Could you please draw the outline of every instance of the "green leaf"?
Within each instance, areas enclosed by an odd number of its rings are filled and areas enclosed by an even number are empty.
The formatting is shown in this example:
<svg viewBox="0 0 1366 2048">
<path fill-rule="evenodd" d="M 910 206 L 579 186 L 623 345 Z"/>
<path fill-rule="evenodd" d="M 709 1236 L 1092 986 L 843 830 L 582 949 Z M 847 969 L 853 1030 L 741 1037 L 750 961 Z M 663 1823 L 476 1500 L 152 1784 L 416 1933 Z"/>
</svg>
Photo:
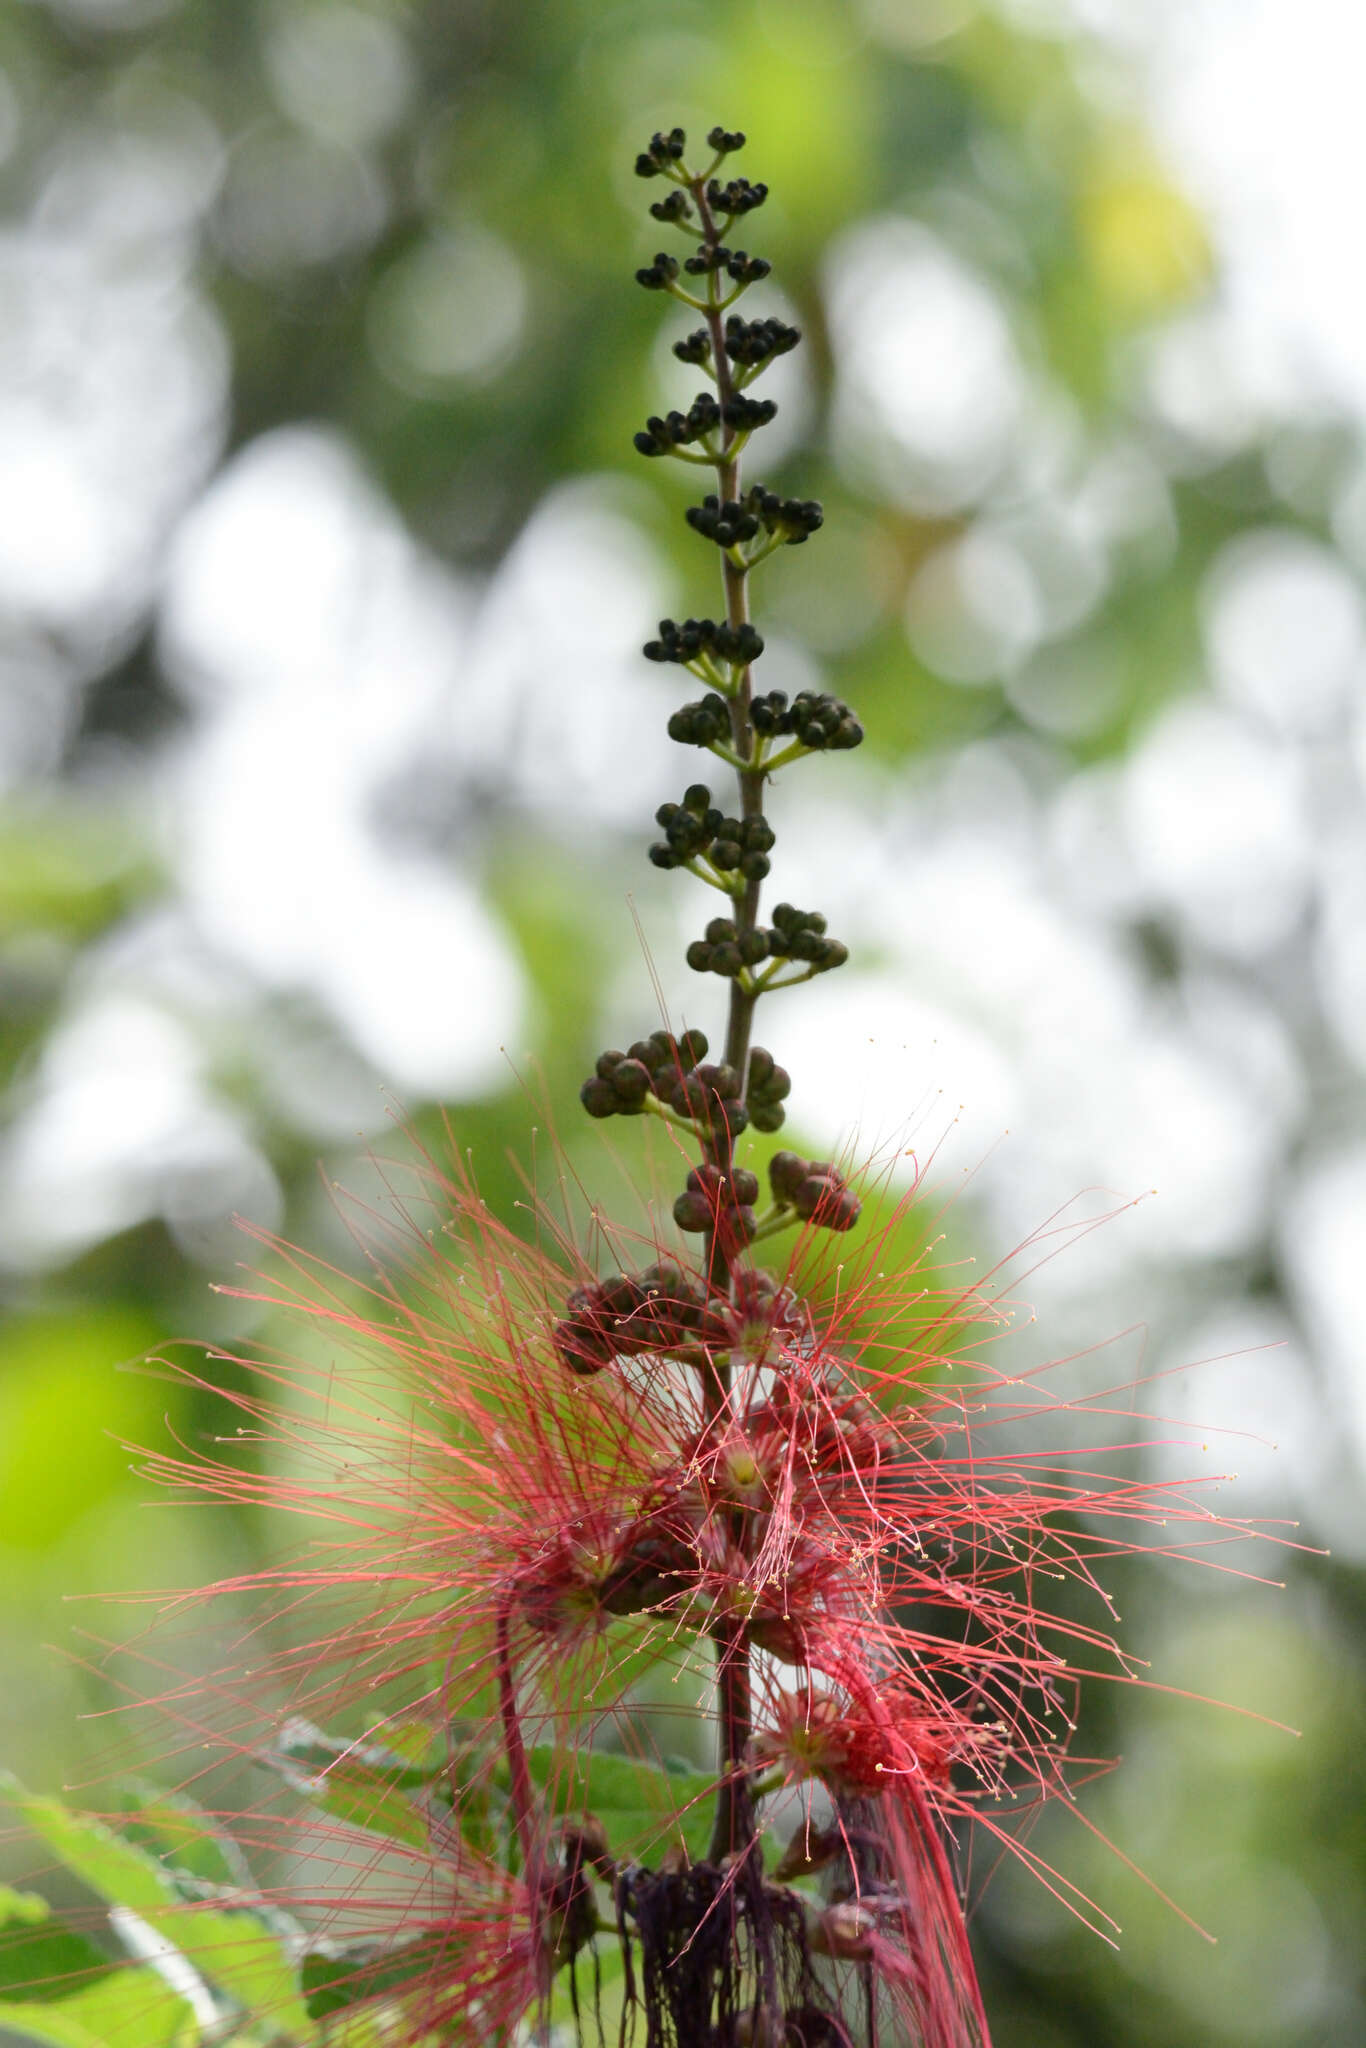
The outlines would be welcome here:
<svg viewBox="0 0 1366 2048">
<path fill-rule="evenodd" d="M 112 1904 L 124 1906 L 140 1916 L 179 1949 L 207 1981 L 259 2019 L 268 2019 L 274 2030 L 308 2040 L 312 2031 L 283 1942 L 300 1936 L 283 1914 L 264 1916 L 225 1893 L 212 1903 L 185 1901 L 169 1873 L 143 1849 L 114 1834 L 103 1822 L 66 1808 L 60 1801 L 31 1794 L 7 1777 L 0 1784 L 15 1810 L 65 1867 Z"/>
<path fill-rule="evenodd" d="M 162 1863 L 198 1882 L 219 1887 L 249 1889 L 253 1879 L 237 1842 L 217 1828 L 194 1802 L 180 1794 L 167 1794 L 133 1780 L 119 1786 L 119 1805 L 128 1818 L 120 1826 L 122 1838 L 148 1851 Z"/>
<path fill-rule="evenodd" d="M 324 2020 L 360 2002 L 392 1996 L 429 1977 L 450 1960 L 455 1944 L 430 1933 L 393 1949 L 370 1943 L 347 1945 L 322 1944 L 306 1953 L 301 1965 L 301 1981 L 309 2014 L 315 2020 Z"/>
<path fill-rule="evenodd" d="M 0 2029 L 58 2048 L 168 2048 L 173 2044 L 194 2039 L 197 2031 L 191 2004 L 171 1989 L 155 1968 L 142 1964 L 115 1968 L 100 1981 L 56 2003 L 0 2002 Z"/>
<path fill-rule="evenodd" d="M 367 1731 L 366 1743 L 393 1756 L 401 1764 L 428 1780 L 442 1775 L 448 1768 L 452 1749 L 463 1750 L 470 1746 L 474 1734 L 461 1723 L 446 1724 L 414 1716 L 396 1716 Z"/>
<path fill-rule="evenodd" d="M 110 1955 L 53 1915 L 47 1900 L 35 1894 L 19 1892 L 0 1887 L 0 2001 L 47 2002 L 70 1997 L 75 1989 L 109 1973 L 116 1966 Z"/>
<path fill-rule="evenodd" d="M 557 1816 L 586 1809 L 603 1822 L 614 1854 L 640 1854 L 643 1850 L 682 1841 L 695 1861 L 705 1856 L 710 1838 L 715 1777 L 695 1770 L 666 1768 L 652 1762 L 601 1751 L 580 1752 L 572 1758 L 550 1746 L 538 1746 L 527 1752 L 532 1781 L 552 1792 L 552 1807 Z"/>
<path fill-rule="evenodd" d="M 446 1769 L 444 1756 L 438 1763 L 411 1764 L 377 1743 L 349 1743 L 329 1737 L 304 1720 L 289 1723 L 265 1758 L 295 1788 L 323 1811 L 350 1825 L 414 1848 L 427 1848 L 430 1830 L 424 1810 L 409 1793 L 425 1791 Z"/>
<path fill-rule="evenodd" d="M 404 1724 L 395 1724 L 396 1746 L 366 1738 L 358 1742 L 329 1736 L 303 1718 L 294 1718 L 283 1726 L 266 1758 L 278 1768 L 307 1780 L 320 1778 L 341 1764 L 372 1774 L 390 1787 L 408 1790 L 423 1788 L 445 1772 L 448 1763 L 444 1748 L 437 1754 L 430 1729 L 422 1729 L 420 1754 L 411 1754 L 411 1748 L 420 1738 L 403 1733 Z"/>
</svg>

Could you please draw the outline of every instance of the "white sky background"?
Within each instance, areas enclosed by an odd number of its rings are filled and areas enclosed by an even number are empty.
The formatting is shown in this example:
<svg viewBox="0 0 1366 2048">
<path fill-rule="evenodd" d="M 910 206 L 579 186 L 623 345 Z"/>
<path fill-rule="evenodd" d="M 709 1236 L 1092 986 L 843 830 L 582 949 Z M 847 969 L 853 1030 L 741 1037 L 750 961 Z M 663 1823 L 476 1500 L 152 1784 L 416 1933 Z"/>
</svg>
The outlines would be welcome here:
<svg viewBox="0 0 1366 2048">
<path fill-rule="evenodd" d="M 1366 125 L 1361 114 L 1366 67 L 1366 10 L 1355 0 L 1152 0 L 1112 0 L 1117 25 L 1139 25 L 1150 51 L 1153 115 L 1183 180 L 1215 228 L 1224 266 L 1227 302 L 1252 354 L 1292 381 L 1304 403 L 1320 392 L 1366 414 L 1366 262 L 1362 254 L 1361 207 L 1366 185 Z"/>
</svg>

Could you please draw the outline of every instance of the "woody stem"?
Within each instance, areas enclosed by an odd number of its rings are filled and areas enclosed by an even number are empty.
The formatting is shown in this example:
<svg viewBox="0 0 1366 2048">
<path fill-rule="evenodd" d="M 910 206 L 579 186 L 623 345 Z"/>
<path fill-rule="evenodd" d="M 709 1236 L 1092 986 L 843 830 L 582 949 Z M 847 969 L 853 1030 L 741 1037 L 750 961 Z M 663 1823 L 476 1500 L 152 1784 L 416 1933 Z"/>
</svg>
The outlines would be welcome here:
<svg viewBox="0 0 1366 2048">
<path fill-rule="evenodd" d="M 504 1749 L 509 1768 L 511 1805 L 516 1836 L 528 1885 L 534 1890 L 535 1854 L 532 1812 L 533 1806 L 531 1781 L 518 1710 L 509 1639 L 509 1609 L 505 1602 L 499 1610 L 496 1628 L 496 1661 L 500 1716 L 502 1721 Z"/>
<path fill-rule="evenodd" d="M 755 1815 L 741 1767 L 751 1730 L 750 1658 L 745 1624 L 723 1617 L 711 1627 L 718 1672 L 718 1763 L 722 1774 L 710 1847 L 711 1861 L 748 1850 L 754 1841 Z M 740 1100 L 744 1102 L 755 996 L 732 980 L 724 1060 L 741 1077 Z M 718 292 L 718 270 L 709 271 L 706 317 L 718 400 L 723 412 L 735 393 Z M 733 753 L 742 761 L 753 759 L 755 748 L 750 712 L 752 677 L 748 663 L 739 674 L 729 707 Z M 749 622 L 747 571 L 723 548 L 721 558 L 727 624 L 734 630 Z M 717 493 L 724 503 L 740 496 L 740 467 L 735 428 L 724 423 L 717 472 Z M 719 1356 L 703 1379 L 709 1423 L 714 1423 L 730 1397 L 730 1359 Z M 706 1250 L 709 1288 L 728 1293 L 731 1257 L 719 1230 L 711 1234 Z M 735 926 L 740 938 L 755 929 L 762 883 L 750 879 L 736 907 Z M 743 768 L 738 773 L 743 820 L 761 815 L 763 775 Z M 713 249 L 720 240 L 706 195 L 705 178 L 697 178 L 690 189 L 698 209 L 705 246 Z M 708 1147 L 717 1165 L 729 1172 L 732 1148 L 729 1132 L 714 1138 Z"/>
</svg>

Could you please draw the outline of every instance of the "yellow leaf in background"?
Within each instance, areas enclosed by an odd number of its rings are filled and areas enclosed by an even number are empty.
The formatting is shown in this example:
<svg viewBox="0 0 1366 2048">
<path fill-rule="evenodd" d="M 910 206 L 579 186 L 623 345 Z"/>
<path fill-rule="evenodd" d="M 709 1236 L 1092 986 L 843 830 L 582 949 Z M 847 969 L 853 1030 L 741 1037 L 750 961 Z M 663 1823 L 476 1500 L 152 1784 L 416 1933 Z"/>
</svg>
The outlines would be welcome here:
<svg viewBox="0 0 1366 2048">
<path fill-rule="evenodd" d="M 1175 187 L 1141 144 L 1119 152 L 1112 145 L 1082 181 L 1078 204 L 1078 229 L 1095 281 L 1120 312 L 1134 318 L 1158 313 L 1192 296 L 1210 276 L 1211 251 L 1204 223 L 1191 202 Z"/>
</svg>

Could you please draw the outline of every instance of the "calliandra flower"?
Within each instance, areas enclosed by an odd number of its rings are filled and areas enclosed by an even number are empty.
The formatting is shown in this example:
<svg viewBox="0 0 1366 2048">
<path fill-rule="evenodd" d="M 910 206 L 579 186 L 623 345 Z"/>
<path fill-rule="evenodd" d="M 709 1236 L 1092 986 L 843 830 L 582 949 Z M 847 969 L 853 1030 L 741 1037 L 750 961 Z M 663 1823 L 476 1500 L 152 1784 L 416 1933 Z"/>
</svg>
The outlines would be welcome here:
<svg viewBox="0 0 1366 2048">
<path fill-rule="evenodd" d="M 696 1431 L 700 1411 L 681 1381 L 666 1389 L 654 1374 L 631 1386 L 614 1374 L 583 1381 L 565 1374 L 551 1337 L 571 1276 L 495 1221 L 473 1190 L 425 1160 L 391 1219 L 371 1214 L 358 1223 L 373 1269 L 365 1285 L 290 1246 L 270 1245 L 275 1271 L 226 1292 L 282 1312 L 311 1332 L 309 1346 L 289 1358 L 232 1356 L 213 1376 L 182 1364 L 173 1370 L 225 1404 L 237 1423 L 217 1448 L 148 1456 L 148 1475 L 170 1494 L 265 1506 L 303 1525 L 307 1542 L 293 1560 L 220 1582 L 172 1606 L 178 1616 L 229 1599 L 280 1619 L 260 1635 L 248 1685 L 224 1672 L 220 1699 L 276 1696 L 278 1709 L 328 1718 L 357 1700 L 401 1693 L 402 1709 L 456 1716 L 496 1679 L 498 1626 L 511 1631 L 534 1663 L 586 1654 L 609 1621 L 631 1611 L 685 1609 L 695 1560 L 668 1505 L 686 1480 L 679 1445 Z M 424 1200 L 433 1219 L 430 1236 L 409 1217 Z"/>
<path fill-rule="evenodd" d="M 777 1694 L 770 1707 L 771 1721 L 754 1737 L 751 1748 L 756 1763 L 780 1766 L 788 1780 L 819 1779 L 836 1797 L 867 1797 L 883 1792 L 887 1775 L 919 1775 L 930 1789 L 947 1789 L 952 1766 L 977 1749 L 995 1745 L 995 1733 L 962 1716 L 932 1715 L 910 1689 L 893 1684 L 882 1689 L 880 1714 L 875 1718 L 853 1701 L 841 1702 L 834 1694 L 803 1687 Z"/>
<path fill-rule="evenodd" d="M 475 1945 L 493 1997 L 534 2001 L 559 1950 L 543 1929 L 547 1876 L 605 1707 L 630 1718 L 630 1700 L 610 1683 L 623 1621 L 667 1659 L 729 1615 L 752 1650 L 752 1737 L 734 1781 L 761 1805 L 775 1784 L 825 1788 L 830 1812 L 806 1808 L 776 1873 L 815 1872 L 829 1904 L 786 1912 L 753 1858 L 728 1869 L 659 1857 L 679 1836 L 664 1820 L 619 1863 L 622 1910 L 676 1961 L 706 1914 L 710 1941 L 746 1952 L 762 1929 L 774 1975 L 817 1973 L 781 2010 L 853 2011 L 866 1977 L 928 2048 L 986 2041 L 951 1845 L 982 1826 L 1095 1925 L 1104 1920 L 1029 1848 L 1020 1821 L 1045 1795 L 1070 1799 L 1071 1698 L 1087 1673 L 1131 1680 L 1097 1576 L 1111 1557 L 1158 1543 L 1164 1553 L 1237 1534 L 1182 1486 L 1106 1475 L 1090 1452 L 1022 1450 L 1016 1425 L 1031 1407 L 1055 1427 L 1115 1433 L 1104 1400 L 1073 1410 L 1048 1398 L 1044 1374 L 1018 1383 L 993 1356 L 1011 1326 L 1007 1296 L 935 1268 L 932 1245 L 892 1272 L 879 1238 L 843 1261 L 837 1298 L 796 1309 L 795 1275 L 759 1290 L 743 1275 L 728 1312 L 732 1377 L 727 1399 L 706 1416 L 688 1356 L 632 1350 L 585 1379 L 557 1360 L 551 1315 L 574 1276 L 497 1225 L 467 1182 L 425 1159 L 402 1205 L 359 1307 L 342 1277 L 281 1247 L 289 1278 L 249 1288 L 347 1346 L 348 1360 L 264 1364 L 226 1396 L 251 1422 L 258 1470 L 234 1455 L 153 1460 L 155 1475 L 177 1491 L 269 1501 L 317 1530 L 298 1560 L 213 1592 L 280 1597 L 295 1638 L 244 1675 L 216 1673 L 208 1690 L 247 1749 L 268 1749 L 267 1709 L 365 1725 L 382 1746 L 386 1709 L 455 1729 L 430 1848 L 438 1861 L 444 1815 L 496 1791 L 525 1889 L 499 1890 L 476 1859 L 468 1915 L 504 1931 Z M 472 1982 L 424 1922 L 423 1986 L 404 1993 L 405 2030 L 421 1997 L 437 2003 Z M 389 2008 L 392 1976 L 348 1977 L 353 2002 Z M 1097 1621 L 1049 1611 L 1060 1578 L 1091 1600 Z M 203 1684 L 162 1694 L 170 1715 L 198 1714 Z M 682 1997 L 673 1963 L 659 1963 L 658 1997 Z M 551 1771 L 533 1781 L 525 1753 L 539 1741 Z M 920 1179 L 898 1205 L 894 1225 L 925 1201 Z M 820 2006 L 821 1969 L 834 1972 L 837 1993 Z"/>
<path fill-rule="evenodd" d="M 193 1750 L 267 1764 L 299 1815 L 300 1884 L 278 1890 L 319 1934 L 304 1973 L 315 2008 L 353 2013 L 396 2048 L 481 2040 L 548 2023 L 553 1984 L 614 1942 L 624 1975 L 619 2040 L 643 2048 L 852 2048 L 855 2042 L 986 2048 L 989 2036 L 964 1919 L 962 1871 L 969 1830 L 1016 1856 L 1094 1927 L 1106 1917 L 1030 1848 L 1023 1824 L 1047 1797 L 1076 1812 L 1075 1697 L 1086 1682 L 1147 1683 L 1117 1639 L 1106 1567 L 1137 1551 L 1173 1557 L 1251 1533 L 1214 1515 L 1200 1490 L 1143 1476 L 1153 1425 L 1118 1388 L 1069 1403 L 1049 1394 L 1046 1366 L 1013 1371 L 997 1359 L 1015 1317 L 1001 1272 L 973 1282 L 909 1235 L 929 1206 L 922 1161 L 881 1229 L 866 1227 L 867 1177 L 785 1148 L 752 1163 L 736 1146 L 782 1127 L 792 1078 L 753 1036 L 757 1005 L 847 961 L 822 912 L 783 902 L 758 915 L 777 837 L 763 810 L 769 782 L 790 765 L 862 743 L 860 719 L 828 692 L 756 690 L 748 577 L 780 547 L 806 544 L 825 521 L 821 505 L 740 480 L 740 453 L 777 408 L 747 387 L 799 334 L 732 308 L 770 266 L 732 241 L 768 187 L 715 173 L 745 137 L 717 126 L 705 167 L 688 167 L 683 130 L 655 133 L 635 169 L 670 188 L 650 214 L 697 245 L 639 268 L 642 288 L 677 298 L 704 322 L 674 347 L 716 386 L 635 436 L 641 455 L 712 466 L 716 485 L 685 516 L 719 555 L 725 618 L 662 621 L 645 657 L 686 669 L 706 692 L 668 717 L 669 737 L 735 772 L 734 816 L 698 781 L 658 809 L 654 867 L 685 872 L 728 899 L 685 957 L 728 988 L 724 1043 L 666 1025 L 598 1055 L 579 1095 L 588 1116 L 666 1126 L 683 1180 L 670 1216 L 692 1249 L 680 1257 L 652 1230 L 615 1236 L 592 1211 L 585 1241 L 621 1261 L 608 1272 L 532 1205 L 533 1246 L 491 1217 L 468 1177 L 427 1156 L 357 1232 L 368 1280 L 275 1245 L 276 1274 L 233 1291 L 304 1329 L 300 1350 L 183 1374 L 227 1404 L 237 1435 L 149 1461 L 170 1495 L 271 1508 L 303 1531 L 293 1558 L 170 1603 L 168 1620 L 244 1605 L 249 1616 L 225 1660 L 162 1684 L 157 1703 Z M 652 1771 L 665 1811 L 642 1804 L 661 1719 L 634 1681 L 666 1672 L 714 1723 L 714 1772 Z M 319 1808 L 364 1848 L 310 1888 L 306 1855 Z M 771 1872 L 762 1843 L 790 1793 L 801 1810 Z M 765 1272 L 758 1249 L 789 1228 L 798 1246 L 784 1273 Z M 614 1772 L 633 1792 L 609 1826 L 595 1794 Z"/>
</svg>

